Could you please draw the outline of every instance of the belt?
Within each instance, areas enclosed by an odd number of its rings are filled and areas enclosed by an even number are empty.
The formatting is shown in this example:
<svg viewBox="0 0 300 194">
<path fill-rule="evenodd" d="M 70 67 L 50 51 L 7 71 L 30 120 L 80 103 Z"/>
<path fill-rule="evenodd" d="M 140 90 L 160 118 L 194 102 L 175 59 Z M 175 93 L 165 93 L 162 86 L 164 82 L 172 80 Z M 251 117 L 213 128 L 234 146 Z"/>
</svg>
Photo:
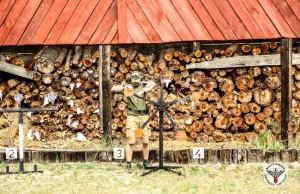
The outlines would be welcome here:
<svg viewBox="0 0 300 194">
<path fill-rule="evenodd" d="M 128 109 L 129 111 L 139 114 L 148 114 L 147 111 L 148 110 L 137 110 L 129 108 Z"/>
</svg>

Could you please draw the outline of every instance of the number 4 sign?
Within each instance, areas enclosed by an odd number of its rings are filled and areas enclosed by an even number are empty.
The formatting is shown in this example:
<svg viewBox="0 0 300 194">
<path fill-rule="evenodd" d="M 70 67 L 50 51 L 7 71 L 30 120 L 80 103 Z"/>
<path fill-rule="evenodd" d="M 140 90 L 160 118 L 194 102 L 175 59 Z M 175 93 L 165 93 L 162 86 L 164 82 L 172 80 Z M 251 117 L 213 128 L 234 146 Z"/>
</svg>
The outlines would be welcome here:
<svg viewBox="0 0 300 194">
<path fill-rule="evenodd" d="M 114 147 L 113 152 L 114 159 L 124 159 L 125 157 L 125 155 L 124 148 L 115 148 Z"/>
<path fill-rule="evenodd" d="M 17 159 L 17 148 L 6 148 L 6 159 Z"/>
<path fill-rule="evenodd" d="M 204 148 L 193 148 L 192 152 L 193 154 L 193 158 L 196 159 L 204 159 Z"/>
</svg>

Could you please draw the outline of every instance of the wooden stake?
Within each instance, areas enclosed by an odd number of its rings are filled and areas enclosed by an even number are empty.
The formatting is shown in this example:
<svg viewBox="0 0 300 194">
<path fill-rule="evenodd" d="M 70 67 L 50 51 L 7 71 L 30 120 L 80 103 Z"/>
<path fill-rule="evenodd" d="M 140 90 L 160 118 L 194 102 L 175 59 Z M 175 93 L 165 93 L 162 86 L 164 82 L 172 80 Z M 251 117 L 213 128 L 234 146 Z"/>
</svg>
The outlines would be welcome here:
<svg viewBox="0 0 300 194">
<path fill-rule="evenodd" d="M 292 83 L 291 80 L 292 74 L 291 70 L 292 66 L 292 39 L 290 38 L 282 38 L 281 41 L 281 81 L 282 85 L 281 90 L 281 113 L 282 117 L 281 122 L 281 138 L 286 148 L 288 148 L 288 132 L 289 124 L 291 121 L 291 111 L 292 94 L 291 87 Z"/>
<path fill-rule="evenodd" d="M 107 139 L 107 140 L 111 138 L 112 134 L 111 123 L 111 105 L 110 101 L 111 97 L 110 84 L 110 59 L 111 47 L 110 45 L 106 45 L 105 47 L 104 45 L 104 50 L 102 52 L 103 59 L 102 62 L 102 94 L 103 102 L 102 100 L 103 106 L 102 112 L 103 116 L 103 123 L 104 135 Z"/>
</svg>

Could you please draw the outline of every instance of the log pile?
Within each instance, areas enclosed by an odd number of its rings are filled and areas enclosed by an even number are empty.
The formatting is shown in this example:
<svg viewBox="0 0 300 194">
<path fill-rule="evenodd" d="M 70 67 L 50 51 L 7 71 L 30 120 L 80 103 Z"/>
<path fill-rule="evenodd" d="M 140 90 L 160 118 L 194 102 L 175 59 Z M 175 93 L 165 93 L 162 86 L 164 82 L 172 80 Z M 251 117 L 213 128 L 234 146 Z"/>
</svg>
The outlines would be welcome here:
<svg viewBox="0 0 300 194">
<path fill-rule="evenodd" d="M 292 116 L 292 122 L 290 126 L 289 131 L 291 133 L 296 133 L 299 131 L 300 127 L 300 64 L 298 65 L 292 66 L 292 83 L 291 87 L 292 93 L 292 100 L 291 104 L 292 108 L 291 110 Z M 300 52 L 300 48 L 299 46 L 297 47 L 293 47 L 293 52 L 299 54 Z"/>
<path fill-rule="evenodd" d="M 164 139 L 184 139 L 197 142 L 227 142 L 232 140 L 241 141 L 249 141 L 258 134 L 269 129 L 273 132 L 274 137 L 280 136 L 281 104 L 281 97 L 280 66 L 250 67 L 210 70 L 186 70 L 186 64 L 199 63 L 220 58 L 248 55 L 267 55 L 280 53 L 280 47 L 276 42 L 257 45 L 240 45 L 234 44 L 226 48 L 205 48 L 188 53 L 183 52 L 178 48 L 169 48 L 161 50 L 157 55 L 147 55 L 142 51 L 130 47 L 126 48 L 118 48 L 111 51 L 111 65 L 110 72 L 112 85 L 130 83 L 130 72 L 140 70 L 144 76 L 144 80 L 153 80 L 158 84 L 146 97 L 155 101 L 159 98 L 159 78 L 162 74 L 168 82 L 168 88 L 164 88 L 164 96 L 167 102 L 187 96 L 194 97 L 189 101 L 181 102 L 169 107 L 168 110 L 181 132 L 180 135 L 176 134 L 173 128 L 165 117 L 164 122 Z M 97 70 L 99 53 L 96 47 L 85 47 L 77 46 L 73 48 L 47 47 L 33 55 L 19 55 L 12 52 L 0 52 L 0 60 L 35 71 L 34 81 L 27 80 L 6 74 L 0 79 L 0 108 L 13 108 L 15 103 L 12 96 L 19 91 L 24 95 L 23 107 L 33 108 L 42 107 L 51 107 L 47 99 L 47 95 L 51 90 L 58 94 L 56 105 L 61 111 L 53 113 L 48 112 L 28 114 L 32 127 L 32 133 L 38 131 L 44 140 L 55 140 L 61 138 L 54 132 L 81 132 L 90 140 L 103 137 L 103 129 L 99 129 L 99 75 Z M 118 138 L 124 137 L 126 130 L 125 126 L 127 113 L 126 98 L 121 94 L 113 94 L 111 102 L 112 112 L 112 123 L 113 135 Z M 300 107 L 300 65 L 295 65 L 293 69 L 293 99 L 292 104 L 293 126 L 299 123 Z M 154 141 L 158 139 L 158 115 L 149 123 L 153 131 L 149 140 Z M 155 111 L 153 105 L 149 104 L 150 114 Z M 296 53 L 300 53 L 300 49 L 296 47 L 292 50 Z M 291 127 L 292 131 L 297 131 L 298 127 Z"/>
<path fill-rule="evenodd" d="M 37 132 L 41 134 L 41 139 L 50 140 L 62 139 L 54 132 L 72 132 L 68 134 L 80 132 L 89 140 L 96 138 L 102 137 L 103 130 L 99 128 L 99 85 L 98 62 L 99 54 L 98 47 L 85 46 L 85 47 L 78 46 L 74 48 L 45 47 L 35 55 L 19 55 L 11 53 L 0 53 L 0 59 L 12 64 L 21 66 L 35 72 L 34 80 L 23 79 L 6 74 L 0 82 L 0 107 L 4 109 L 8 108 L 12 108 L 15 103 L 12 96 L 17 93 L 22 93 L 25 98 L 23 102 L 23 107 L 33 108 L 46 107 L 52 107 L 47 97 L 49 92 L 53 91 L 59 96 L 54 105 L 59 107 L 59 112 L 48 112 L 28 114 L 27 115 L 31 123 L 31 130 L 33 134 Z"/>
<path fill-rule="evenodd" d="M 280 134 L 280 123 L 281 80 L 280 66 L 252 67 L 246 67 L 226 69 L 210 70 L 188 70 L 184 67 L 190 63 L 210 61 L 216 58 L 221 58 L 248 55 L 261 55 L 276 54 L 280 53 L 280 46 L 276 43 L 264 43 L 256 46 L 246 44 L 242 45 L 234 44 L 224 49 L 218 48 L 197 50 L 188 54 L 174 48 L 169 48 L 161 51 L 157 59 L 153 60 L 153 56 L 145 56 L 141 53 L 131 48 L 126 49 L 122 48 L 111 52 L 111 78 L 114 85 L 130 83 L 130 72 L 140 70 L 143 74 L 145 80 L 153 80 L 158 84 L 160 75 L 163 75 L 169 82 L 164 94 L 167 101 L 170 101 L 187 96 L 191 96 L 193 100 L 178 103 L 169 107 L 168 111 L 177 124 L 179 129 L 187 134 L 187 141 L 206 142 L 249 141 L 258 134 L 269 129 L 273 131 L 274 138 Z M 125 131 L 126 117 L 127 112 L 126 107 L 126 98 L 121 94 L 113 94 L 111 106 L 112 106 L 112 128 L 116 137 L 122 137 Z M 165 139 L 177 139 L 174 130 L 169 122 L 164 118 L 164 123 Z M 150 140 L 158 140 L 158 115 L 149 123 L 153 130 Z M 154 100 L 159 98 L 158 86 L 151 91 L 147 94 L 147 98 Z M 300 89 L 294 95 L 300 98 Z M 154 112 L 154 107 L 150 104 L 151 113 Z M 293 111 L 300 113 L 300 109 L 294 110 Z M 295 76 L 299 77 L 295 70 Z"/>
</svg>

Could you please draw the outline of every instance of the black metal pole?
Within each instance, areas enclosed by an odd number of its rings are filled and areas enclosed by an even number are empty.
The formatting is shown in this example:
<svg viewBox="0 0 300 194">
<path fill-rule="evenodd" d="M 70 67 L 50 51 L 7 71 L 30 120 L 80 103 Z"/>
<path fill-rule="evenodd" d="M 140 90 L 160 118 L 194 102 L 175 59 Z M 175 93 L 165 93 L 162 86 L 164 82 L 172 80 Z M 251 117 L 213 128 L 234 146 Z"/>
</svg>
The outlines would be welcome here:
<svg viewBox="0 0 300 194">
<path fill-rule="evenodd" d="M 161 107 L 159 107 L 159 124 L 160 132 L 159 136 L 160 134 L 159 141 L 159 165 L 162 169 L 163 165 L 163 116 L 164 110 L 162 106 L 163 102 L 163 83 L 164 79 L 162 76 L 160 82 L 161 87 L 160 94 L 160 103 Z"/>
<path fill-rule="evenodd" d="M 159 124 L 160 132 L 159 137 L 160 135 L 159 140 L 159 166 L 162 167 L 163 167 L 163 115 L 164 111 L 160 110 L 159 113 Z"/>
<path fill-rule="evenodd" d="M 20 151 L 19 156 L 20 156 L 19 159 L 19 167 L 21 172 L 24 172 L 24 159 L 23 142 L 23 112 L 19 111 L 18 113 L 19 129 L 19 140 L 20 148 L 19 153 Z M 21 102 L 18 102 L 18 108 L 21 109 Z"/>
</svg>

